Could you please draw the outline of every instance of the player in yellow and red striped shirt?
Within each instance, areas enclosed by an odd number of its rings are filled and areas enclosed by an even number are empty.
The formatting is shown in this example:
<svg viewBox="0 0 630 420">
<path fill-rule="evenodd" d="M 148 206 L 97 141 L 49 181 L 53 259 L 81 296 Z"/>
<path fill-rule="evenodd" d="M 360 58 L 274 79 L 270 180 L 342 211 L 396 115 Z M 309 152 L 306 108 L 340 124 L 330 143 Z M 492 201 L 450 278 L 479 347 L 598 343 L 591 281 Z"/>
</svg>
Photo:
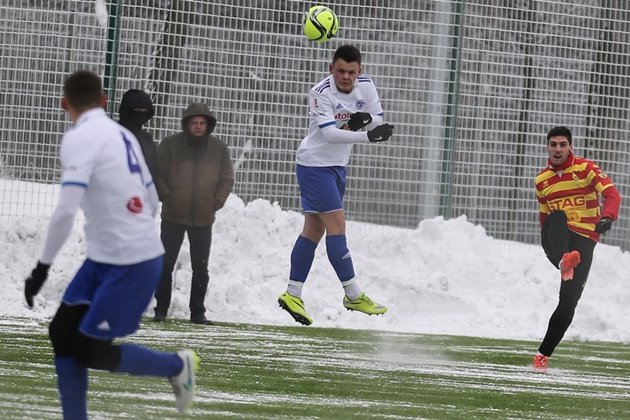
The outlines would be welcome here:
<svg viewBox="0 0 630 420">
<path fill-rule="evenodd" d="M 574 313 L 589 274 L 594 248 L 600 236 L 611 228 L 613 221 L 617 219 L 621 200 L 620 194 L 605 173 L 593 161 L 573 155 L 571 131 L 565 127 L 553 127 L 547 135 L 548 165 L 535 177 L 536 194 L 540 207 L 541 236 L 542 246 L 548 258 L 561 272 L 561 283 L 559 303 L 551 317 L 546 334 L 534 358 L 533 365 L 537 371 L 546 371 L 549 358 L 562 339 L 572 321 Z M 603 207 L 600 211 L 599 195 L 603 196 Z"/>
</svg>

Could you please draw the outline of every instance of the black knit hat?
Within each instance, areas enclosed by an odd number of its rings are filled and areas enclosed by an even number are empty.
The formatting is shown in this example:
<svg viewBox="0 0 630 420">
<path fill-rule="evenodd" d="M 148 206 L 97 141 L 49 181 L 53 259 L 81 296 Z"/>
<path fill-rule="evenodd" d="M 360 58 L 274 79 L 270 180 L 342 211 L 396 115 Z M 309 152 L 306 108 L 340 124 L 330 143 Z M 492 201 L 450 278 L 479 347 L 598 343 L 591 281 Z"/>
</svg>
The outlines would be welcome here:
<svg viewBox="0 0 630 420">
<path fill-rule="evenodd" d="M 572 145 L 572 135 L 570 129 L 566 127 L 562 126 L 558 126 L 553 128 L 548 132 L 547 137 L 547 142 L 548 144 L 551 137 L 560 136 L 566 137 L 569 143 L 569 145 Z"/>
</svg>

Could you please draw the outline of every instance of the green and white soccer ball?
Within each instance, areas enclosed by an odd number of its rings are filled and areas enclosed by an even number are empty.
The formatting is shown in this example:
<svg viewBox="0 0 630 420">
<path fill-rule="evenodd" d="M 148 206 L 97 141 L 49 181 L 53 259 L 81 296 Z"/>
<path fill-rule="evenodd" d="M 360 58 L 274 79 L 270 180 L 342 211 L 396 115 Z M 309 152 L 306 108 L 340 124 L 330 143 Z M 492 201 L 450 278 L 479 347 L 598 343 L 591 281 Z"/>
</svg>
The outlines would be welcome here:
<svg viewBox="0 0 630 420">
<path fill-rule="evenodd" d="M 329 40 L 336 34 L 339 27 L 339 20 L 335 13 L 328 7 L 320 5 L 317 5 L 310 8 L 305 14 L 303 20 L 303 30 L 305 35 L 309 40 L 321 43 Z"/>
</svg>

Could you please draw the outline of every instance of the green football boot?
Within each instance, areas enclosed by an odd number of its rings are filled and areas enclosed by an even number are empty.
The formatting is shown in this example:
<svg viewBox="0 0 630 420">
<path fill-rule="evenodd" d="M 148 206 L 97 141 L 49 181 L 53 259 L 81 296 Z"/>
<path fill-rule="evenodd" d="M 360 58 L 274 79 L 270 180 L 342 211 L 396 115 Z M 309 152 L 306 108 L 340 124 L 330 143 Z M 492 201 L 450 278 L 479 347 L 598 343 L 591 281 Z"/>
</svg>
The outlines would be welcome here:
<svg viewBox="0 0 630 420">
<path fill-rule="evenodd" d="M 363 292 L 355 300 L 351 300 L 346 296 L 344 296 L 343 303 L 344 307 L 348 310 L 360 311 L 369 315 L 378 315 L 383 314 L 387 311 L 386 307 L 377 303 L 373 301 Z"/>
<path fill-rule="evenodd" d="M 313 319 L 309 316 L 305 310 L 304 303 L 300 298 L 292 295 L 287 292 L 283 292 L 278 299 L 278 302 L 281 308 L 285 310 L 298 322 L 304 325 L 312 325 Z"/>
</svg>

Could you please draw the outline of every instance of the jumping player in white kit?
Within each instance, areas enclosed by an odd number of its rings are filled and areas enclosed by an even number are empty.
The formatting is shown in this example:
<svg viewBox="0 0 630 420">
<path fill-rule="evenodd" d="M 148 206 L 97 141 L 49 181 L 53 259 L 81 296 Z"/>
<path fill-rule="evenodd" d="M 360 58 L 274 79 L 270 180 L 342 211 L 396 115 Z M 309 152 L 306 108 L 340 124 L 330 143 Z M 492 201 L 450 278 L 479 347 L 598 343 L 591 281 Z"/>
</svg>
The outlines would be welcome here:
<svg viewBox="0 0 630 420">
<path fill-rule="evenodd" d="M 306 311 L 301 295 L 303 286 L 312 265 L 316 248 L 325 233 L 328 258 L 344 288 L 343 306 L 348 309 L 376 315 L 385 313 L 387 308 L 371 300 L 361 289 L 356 280 L 351 256 L 347 246 L 345 231 L 345 215 L 342 204 L 346 183 L 346 170 L 353 143 L 383 142 L 389 140 L 393 132 L 393 125 L 383 124 L 383 114 L 378 93 L 370 77 L 361 73 L 361 53 L 355 46 L 343 45 L 336 50 L 329 68 L 330 75 L 312 88 L 309 95 L 310 109 L 310 122 L 308 134 L 301 142 L 296 155 L 297 166 L 296 171 L 301 193 L 301 200 L 305 218 L 304 227 L 295 244 L 291 256 L 291 267 L 287 289 L 278 299 L 279 304 L 299 323 L 309 325 L 314 321 Z"/>
</svg>

